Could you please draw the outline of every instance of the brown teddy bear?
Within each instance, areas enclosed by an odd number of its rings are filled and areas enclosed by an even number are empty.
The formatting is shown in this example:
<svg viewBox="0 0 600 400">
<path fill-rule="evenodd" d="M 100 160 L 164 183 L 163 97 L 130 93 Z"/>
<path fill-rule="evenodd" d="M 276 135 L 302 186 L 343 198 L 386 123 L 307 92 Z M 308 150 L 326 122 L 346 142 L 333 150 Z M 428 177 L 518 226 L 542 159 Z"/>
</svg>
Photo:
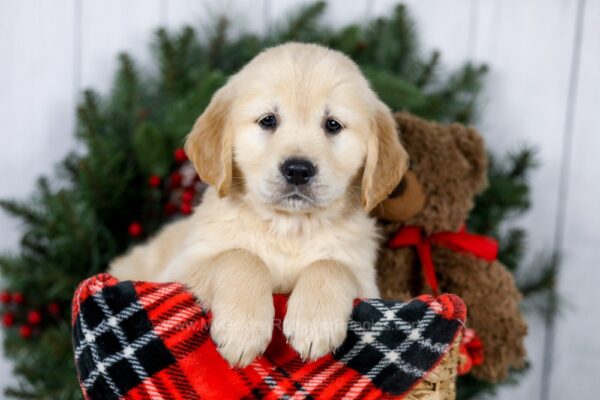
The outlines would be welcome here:
<svg viewBox="0 0 600 400">
<path fill-rule="evenodd" d="M 483 356 L 473 361 L 473 374 L 478 378 L 496 382 L 505 378 L 509 369 L 523 367 L 525 355 L 523 340 L 528 330 L 519 309 L 521 295 L 516 287 L 512 274 L 495 257 L 497 246 L 492 239 L 467 233 L 462 229 L 474 204 L 474 197 L 486 187 L 487 162 L 483 140 L 476 131 L 459 124 L 442 125 L 426 121 L 406 113 L 397 113 L 396 117 L 402 142 L 411 157 L 411 166 L 403 180 L 393 193 L 374 211 L 381 220 L 382 229 L 388 242 L 383 245 L 378 263 L 378 283 L 383 298 L 405 300 L 425 292 L 449 292 L 461 296 L 467 304 L 469 314 L 467 324 L 483 344 Z"/>
</svg>

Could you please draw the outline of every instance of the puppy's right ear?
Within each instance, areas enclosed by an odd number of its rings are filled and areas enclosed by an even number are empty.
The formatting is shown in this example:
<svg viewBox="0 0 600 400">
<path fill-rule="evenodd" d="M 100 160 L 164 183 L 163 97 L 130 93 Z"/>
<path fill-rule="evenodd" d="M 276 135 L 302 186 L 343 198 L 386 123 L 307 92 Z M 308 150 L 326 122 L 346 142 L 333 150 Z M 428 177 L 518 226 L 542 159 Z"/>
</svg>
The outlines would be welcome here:
<svg viewBox="0 0 600 400">
<path fill-rule="evenodd" d="M 230 191 L 232 176 L 232 160 L 233 156 L 232 141 L 232 129 L 229 123 L 229 117 L 232 97 L 230 88 L 226 85 L 217 91 L 213 96 L 208 106 L 196 121 L 191 132 L 187 136 L 185 144 L 185 152 L 194 165 L 201 179 L 216 189 L 220 197 L 226 196 Z"/>
</svg>

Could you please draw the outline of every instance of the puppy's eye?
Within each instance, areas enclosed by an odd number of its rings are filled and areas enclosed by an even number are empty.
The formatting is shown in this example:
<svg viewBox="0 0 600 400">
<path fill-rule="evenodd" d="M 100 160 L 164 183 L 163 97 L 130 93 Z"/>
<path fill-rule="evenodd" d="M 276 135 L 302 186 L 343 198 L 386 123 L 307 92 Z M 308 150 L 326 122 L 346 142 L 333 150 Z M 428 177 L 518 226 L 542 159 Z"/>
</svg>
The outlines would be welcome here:
<svg viewBox="0 0 600 400">
<path fill-rule="evenodd" d="M 333 135 L 338 134 L 340 130 L 341 132 L 342 126 L 339 122 L 334 119 L 330 118 L 328 118 L 325 122 L 324 127 L 325 131 L 329 134 Z"/>
<path fill-rule="evenodd" d="M 277 124 L 277 119 L 274 114 L 269 114 L 259 119 L 258 123 L 262 128 L 267 130 L 271 130 L 275 128 Z"/>
</svg>

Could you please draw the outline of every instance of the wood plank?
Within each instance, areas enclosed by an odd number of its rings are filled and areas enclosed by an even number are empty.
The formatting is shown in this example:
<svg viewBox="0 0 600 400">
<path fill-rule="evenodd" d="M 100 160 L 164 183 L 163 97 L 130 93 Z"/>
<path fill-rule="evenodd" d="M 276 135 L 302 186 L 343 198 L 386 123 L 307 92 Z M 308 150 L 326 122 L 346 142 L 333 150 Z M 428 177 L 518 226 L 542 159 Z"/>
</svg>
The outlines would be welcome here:
<svg viewBox="0 0 600 400">
<path fill-rule="evenodd" d="M 409 12 L 415 19 L 417 32 L 423 49 L 427 52 L 440 49 L 443 63 L 449 67 L 461 65 L 469 59 L 472 45 L 473 27 L 472 18 L 474 0 L 456 0 L 452 1 L 436 0 L 409 0 L 401 2 L 407 6 Z M 374 0 L 374 16 L 388 16 L 399 2 L 394 0 Z"/>
<path fill-rule="evenodd" d="M 75 105 L 73 42 L 74 32 L 74 0 L 59 1 L 0 1 L 0 51 L 2 58 L 0 69 L 0 123 L 2 129 L 2 145 L 0 149 L 0 198 L 23 198 L 29 194 L 37 177 L 42 174 L 51 174 L 54 164 L 64 156 L 67 150 L 73 146 L 73 132 Z M 20 234 L 20 224 L 0 211 L 0 251 L 16 250 Z M 0 393 L 7 386 L 13 383 L 11 363 L 4 359 L 0 348 Z"/>
<path fill-rule="evenodd" d="M 485 2 L 480 4 L 480 19 L 475 50 L 476 58 L 491 65 L 487 88 L 486 104 L 480 126 L 485 134 L 490 147 L 499 151 L 514 149 L 527 143 L 538 147 L 542 165 L 532 178 L 533 197 L 533 209 L 521 223 L 531 228 L 533 249 L 551 246 L 554 234 L 554 217 L 556 213 L 556 197 L 560 164 L 568 88 L 576 2 L 565 1 L 549 3 L 541 0 L 509 0 L 500 2 Z"/>
<path fill-rule="evenodd" d="M 597 153 L 600 148 L 600 116 L 599 112 L 600 98 L 600 1 L 587 1 L 584 16 L 579 75 L 574 113 L 573 143 L 567 193 L 564 238 L 564 260 L 559 281 L 559 290 L 566 303 L 563 315 L 557 320 L 555 347 L 551 380 L 551 399 L 578 398 L 588 398 L 597 391 L 598 361 L 600 354 L 600 344 L 597 333 L 600 328 L 600 315 L 595 294 L 600 286 L 600 277 L 598 270 L 600 235 L 600 158 Z"/>
<path fill-rule="evenodd" d="M 557 193 L 566 110 L 576 9 L 576 2 L 563 0 L 554 2 L 539 0 L 506 0 L 499 2 L 477 2 L 477 12 L 474 51 L 475 59 L 489 64 L 491 69 L 486 86 L 485 106 L 479 126 L 484 134 L 490 148 L 497 154 L 528 144 L 537 146 L 542 164 L 531 178 L 532 198 L 532 210 L 514 223 L 526 228 L 530 234 L 529 247 L 529 259 L 535 258 L 541 251 L 551 251 L 553 244 L 557 206 Z M 500 392 L 499 398 L 539 399 L 542 369 L 544 326 L 539 319 L 529 316 L 530 332 L 527 342 L 531 367 L 524 379 L 518 386 L 506 388 Z"/>
<path fill-rule="evenodd" d="M 332 28 L 338 28 L 353 23 L 365 21 L 369 17 L 372 10 L 372 0 L 357 0 L 351 1 L 329 0 L 327 3 L 327 7 L 323 17 L 323 21 Z M 270 21 L 274 24 L 280 24 L 286 21 L 289 16 L 303 6 L 315 3 L 311 0 L 268 0 L 270 3 Z"/>
<path fill-rule="evenodd" d="M 25 196 L 32 188 L 34 181 L 39 175 L 52 173 L 51 166 L 60 159 L 73 144 L 73 131 L 75 107 L 74 69 L 74 1 L 64 1 L 59 5 L 52 1 L 0 2 L 0 50 L 4 55 L 0 67 L 0 87 L 2 87 L 0 99 L 0 125 L 3 131 L 3 144 L 0 148 L 0 198 Z M 5 229 L 0 237 L 0 247 L 14 245 L 19 234 L 17 229 Z M 0 214 L 3 226 L 16 227 L 15 222 L 6 220 L 5 214 Z"/>
<path fill-rule="evenodd" d="M 167 26 L 170 28 L 180 28 L 184 25 L 190 25 L 198 30 L 199 34 L 204 34 L 212 27 L 219 17 L 224 15 L 228 17 L 231 22 L 231 34 L 236 34 L 242 32 L 247 32 L 262 33 L 266 31 L 269 20 L 269 15 L 265 13 L 265 0 L 207 0 L 203 1 L 193 0 L 162 0 L 166 2 Z"/>
<path fill-rule="evenodd" d="M 571 49 L 570 36 L 563 33 L 574 31 L 575 6 L 564 3 L 550 4 L 532 0 L 523 1 L 483 2 L 472 0 L 447 2 L 436 0 L 417 0 L 405 2 L 415 17 L 423 48 L 440 50 L 445 64 L 454 68 L 469 59 L 489 63 L 491 68 L 479 126 L 485 135 L 489 147 L 499 154 L 520 144 L 529 143 L 539 146 L 544 165 L 535 175 L 532 183 L 534 208 L 528 216 L 518 223 L 530 229 L 532 237 L 532 253 L 552 245 L 553 231 L 547 229 L 547 221 L 554 221 L 556 206 L 557 177 L 565 109 L 564 99 L 568 90 L 569 57 Z M 542 320 L 529 317 L 530 333 L 526 343 L 533 366 L 519 386 L 502 388 L 497 398 L 534 399 L 538 397 L 541 374 L 542 344 L 545 328 Z M 376 0 L 375 15 L 385 15 L 397 2 Z M 549 121 L 545 115 L 549 106 L 553 115 Z M 553 37 L 552 47 L 548 46 L 548 37 Z M 538 128 L 539 120 L 545 120 Z"/>
<path fill-rule="evenodd" d="M 370 19 L 373 15 L 374 8 L 374 4 L 373 0 L 359 0 L 348 2 L 350 1 L 329 0 L 327 3 L 327 8 L 324 16 L 327 26 L 334 28 L 339 28 L 352 23 L 363 23 Z"/>
<path fill-rule="evenodd" d="M 150 44 L 152 38 L 151 34 L 162 22 L 161 12 L 162 10 L 160 0 L 114 0 L 92 1 L 88 0 L 82 2 L 81 71 L 81 82 L 83 88 L 92 87 L 97 88 L 104 92 L 109 88 L 117 66 L 117 56 L 119 52 L 125 51 L 131 54 L 141 66 L 149 66 L 151 59 Z"/>
</svg>

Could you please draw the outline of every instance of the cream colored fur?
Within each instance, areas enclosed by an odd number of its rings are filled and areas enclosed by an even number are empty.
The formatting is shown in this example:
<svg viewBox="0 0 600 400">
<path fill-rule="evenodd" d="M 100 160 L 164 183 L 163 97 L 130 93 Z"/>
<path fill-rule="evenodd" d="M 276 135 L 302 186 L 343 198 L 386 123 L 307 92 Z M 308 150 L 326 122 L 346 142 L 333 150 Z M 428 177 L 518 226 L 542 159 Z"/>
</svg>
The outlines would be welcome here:
<svg viewBox="0 0 600 400">
<path fill-rule="evenodd" d="M 256 57 L 217 92 L 187 138 L 186 149 L 202 179 L 210 184 L 202 203 L 189 218 L 167 226 L 156 237 L 112 262 L 109 272 L 121 279 L 183 282 L 214 314 L 211 334 L 223 356 L 234 366 L 245 366 L 263 352 L 270 341 L 274 315 L 272 293 L 291 293 L 283 329 L 292 346 L 306 359 L 318 358 L 343 343 L 354 297 L 378 297 L 374 268 L 378 243 L 375 224 L 367 213 L 395 188 L 406 168 L 407 155 L 397 139 L 396 128 L 390 112 L 376 96 L 354 63 L 342 54 L 316 45 L 288 44 L 267 50 Z M 279 171 L 280 164 L 289 157 L 306 157 L 318 167 L 305 200 L 286 198 L 286 184 Z M 267 113 L 275 114 L 279 122 L 275 130 L 266 132 L 256 122 Z M 332 116 L 344 126 L 337 135 L 327 135 L 323 129 L 323 120 Z"/>
</svg>

